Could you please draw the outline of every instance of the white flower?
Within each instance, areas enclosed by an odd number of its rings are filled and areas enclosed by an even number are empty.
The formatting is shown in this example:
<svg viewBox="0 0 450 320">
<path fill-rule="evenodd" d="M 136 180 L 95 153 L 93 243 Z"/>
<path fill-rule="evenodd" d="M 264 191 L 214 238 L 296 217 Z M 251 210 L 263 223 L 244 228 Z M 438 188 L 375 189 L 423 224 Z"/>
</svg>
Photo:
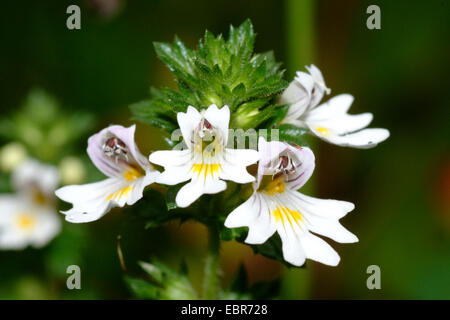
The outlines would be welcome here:
<svg viewBox="0 0 450 320">
<path fill-rule="evenodd" d="M 351 115 L 347 113 L 353 101 L 353 96 L 346 94 L 342 94 L 334 97 L 325 103 L 318 105 L 324 94 L 325 93 L 330 93 L 324 82 L 323 77 L 319 69 L 312 64 L 311 67 L 306 69 L 311 73 L 297 72 L 297 75 L 280 97 L 279 104 L 290 104 L 289 108 L 283 123 L 291 124 L 308 129 L 315 135 L 325 141 L 338 145 L 359 148 L 370 148 L 375 146 L 389 137 L 389 131 L 381 128 L 374 128 L 364 129 L 369 125 L 373 118 L 372 113 L 366 113 L 355 115 Z"/>
<path fill-rule="evenodd" d="M 178 113 L 177 118 L 184 141 L 188 148 L 183 150 L 158 151 L 150 155 L 150 161 L 164 167 L 165 171 L 156 179 L 158 183 L 169 185 L 175 185 L 188 180 L 191 181 L 180 189 L 176 197 L 176 204 L 180 207 L 187 207 L 203 194 L 213 194 L 218 193 L 226 189 L 226 183 L 222 180 L 229 180 L 239 183 L 247 183 L 252 182 L 256 179 L 246 171 L 246 167 L 256 162 L 259 156 L 257 150 L 226 149 L 230 116 L 230 111 L 227 105 L 219 109 L 213 104 L 201 113 L 193 107 L 189 106 L 186 113 Z"/>
<path fill-rule="evenodd" d="M 44 164 L 34 159 L 27 159 L 18 166 L 12 173 L 12 183 L 17 193 L 29 198 L 34 203 L 42 205 L 50 204 L 54 199 L 54 193 L 60 182 L 60 176 L 57 168 L 51 165 Z"/>
<path fill-rule="evenodd" d="M 267 143 L 261 136 L 259 143 L 260 161 L 258 167 L 258 179 L 254 186 L 254 192 L 248 200 L 230 213 L 225 222 L 225 226 L 231 228 L 249 226 L 249 231 L 245 242 L 251 244 L 262 244 L 276 232 L 281 236 L 284 259 L 295 266 L 300 266 L 304 264 L 306 258 L 333 266 L 339 263 L 340 257 L 329 244 L 311 232 L 328 237 L 338 242 L 345 243 L 358 242 L 357 237 L 351 233 L 337 221 L 355 208 L 351 202 L 319 199 L 304 195 L 296 191 L 304 185 L 312 174 L 314 167 L 314 156 L 310 148 L 293 146 L 286 143 L 274 141 Z"/>
<path fill-rule="evenodd" d="M 35 160 L 29 159 L 20 164 L 12 173 L 12 184 L 16 191 L 15 195 L 0 195 L 0 249 L 23 249 L 29 245 L 39 248 L 45 245 L 59 233 L 61 229 L 61 222 L 56 211 L 54 204 L 54 191 L 59 183 L 59 177 L 58 170 L 53 166 L 43 164 Z"/>
<path fill-rule="evenodd" d="M 112 125 L 89 138 L 87 152 L 95 166 L 107 176 L 106 180 L 90 184 L 66 186 L 57 190 L 56 195 L 62 200 L 73 204 L 73 208 L 64 212 L 67 221 L 75 223 L 91 222 L 102 217 L 113 207 L 122 207 L 126 204 L 131 205 L 142 198 L 144 188 L 153 182 L 159 173 L 153 169 L 146 157 L 141 154 L 134 141 L 135 125 L 128 128 L 117 125 Z"/>
<path fill-rule="evenodd" d="M 38 205 L 25 197 L 10 195 L 2 195 L 0 198 L 0 248 L 8 250 L 20 250 L 25 248 L 30 245 L 36 248 L 43 247 L 59 233 L 61 229 L 61 222 L 53 206 Z"/>
</svg>

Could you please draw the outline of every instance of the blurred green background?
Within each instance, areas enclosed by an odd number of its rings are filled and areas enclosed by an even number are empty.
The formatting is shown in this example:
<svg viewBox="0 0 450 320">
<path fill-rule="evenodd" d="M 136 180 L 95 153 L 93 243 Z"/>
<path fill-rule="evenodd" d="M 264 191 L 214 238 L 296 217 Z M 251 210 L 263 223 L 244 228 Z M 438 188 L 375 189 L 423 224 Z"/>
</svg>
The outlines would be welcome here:
<svg viewBox="0 0 450 320">
<path fill-rule="evenodd" d="M 321 69 L 332 94 L 350 93 L 356 97 L 351 113 L 374 112 L 373 126 L 389 128 L 392 137 L 372 150 L 357 150 L 329 145 L 319 141 L 313 145 L 317 160 L 314 180 L 307 193 L 314 196 L 352 201 L 357 207 L 342 223 L 359 237 L 360 243 L 347 245 L 330 242 L 343 258 L 336 269 L 308 261 L 306 269 L 292 270 L 254 254 L 245 246 L 235 243 L 223 243 L 222 256 L 223 281 L 226 285 L 243 260 L 251 282 L 282 277 L 281 297 L 291 299 L 321 298 L 394 299 L 450 299 L 450 94 L 449 87 L 450 5 L 447 1 L 316 1 L 290 0 L 240 1 L 173 0 L 129 1 L 111 0 L 71 1 L 5 1 L 0 12 L 1 47 L 0 54 L 2 82 L 0 89 L 1 118 L 7 117 L 21 106 L 31 88 L 42 88 L 57 98 L 67 114 L 83 111 L 94 115 L 97 123 L 88 135 L 79 137 L 76 154 L 85 157 L 86 140 L 89 135 L 112 123 L 127 125 L 131 123 L 127 105 L 148 97 L 149 86 L 176 86 L 171 74 L 156 57 L 152 45 L 153 41 L 171 42 L 175 34 L 193 48 L 205 30 L 226 34 L 229 24 L 239 25 L 247 18 L 251 19 L 257 32 L 256 51 L 274 50 L 277 60 L 284 62 L 289 79 L 306 64 L 314 63 Z M 117 236 L 122 235 L 122 249 L 128 269 L 137 270 L 136 261 L 156 257 L 175 266 L 185 256 L 195 287 L 201 286 L 202 267 L 207 238 L 202 226 L 193 223 L 175 224 L 149 231 L 144 230 L 138 214 L 116 209 L 100 220 L 89 224 L 74 225 L 64 222 L 63 232 L 43 250 L 29 249 L 17 252 L 0 252 L 0 299 L 100 299 L 131 298 L 132 294 L 125 285 L 117 253 Z M 144 154 L 165 146 L 159 131 L 138 123 L 138 141 Z M 66 289 L 66 267 L 73 264 L 81 266 L 82 290 Z M 71 3 L 81 6 L 81 30 L 68 30 L 66 9 Z M 381 30 L 368 30 L 366 7 L 376 3 L 381 9 Z M 378 265 L 381 269 L 381 290 L 368 290 L 366 285 L 368 265 Z M 88 175 L 88 181 L 98 180 L 101 175 L 94 173 Z"/>
</svg>

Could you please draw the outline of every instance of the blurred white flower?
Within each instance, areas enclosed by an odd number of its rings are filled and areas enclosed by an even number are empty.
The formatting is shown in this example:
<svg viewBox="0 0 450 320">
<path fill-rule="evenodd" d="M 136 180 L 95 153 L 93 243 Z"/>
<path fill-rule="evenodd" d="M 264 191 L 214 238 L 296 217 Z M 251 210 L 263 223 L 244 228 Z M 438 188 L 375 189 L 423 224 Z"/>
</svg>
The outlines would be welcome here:
<svg viewBox="0 0 450 320">
<path fill-rule="evenodd" d="M 330 90 L 326 86 L 322 74 L 318 68 L 312 65 L 306 69 L 310 72 L 308 73 L 297 71 L 297 75 L 288 87 L 282 94 L 278 102 L 280 105 L 289 104 L 290 106 L 283 122 L 308 129 L 315 135 L 323 140 L 336 145 L 358 148 L 370 148 L 385 140 L 389 137 L 389 131 L 381 128 L 374 128 L 364 129 L 369 125 L 373 118 L 372 113 L 366 113 L 355 115 L 351 115 L 347 113 L 353 101 L 353 96 L 346 94 L 342 94 L 334 97 L 325 103 L 318 105 L 324 94 L 325 93 L 329 94 Z"/>
<path fill-rule="evenodd" d="M 61 222 L 54 208 L 50 206 L 42 206 L 31 201 L 28 198 L 15 195 L 2 195 L 0 198 L 0 249 L 7 250 L 20 250 L 25 248 L 30 245 L 36 248 L 42 247 L 49 243 L 61 230 Z"/>
<path fill-rule="evenodd" d="M 12 173 L 12 184 L 17 193 L 29 198 L 34 203 L 42 205 L 46 205 L 52 203 L 54 199 L 54 192 L 58 186 L 60 181 L 60 176 L 57 168 L 51 165 L 45 164 L 33 159 L 27 159 L 18 166 Z"/>
<path fill-rule="evenodd" d="M 13 142 L 3 146 L 0 150 L 0 169 L 6 172 L 10 172 L 14 170 L 19 164 L 27 158 L 27 152 L 24 146 L 17 142 Z"/>
<path fill-rule="evenodd" d="M 245 242 L 251 244 L 262 244 L 276 232 L 280 235 L 282 242 L 282 248 L 284 259 L 295 266 L 302 266 L 307 258 L 335 267 L 340 262 L 340 257 L 329 244 L 311 232 L 328 237 L 338 242 L 345 243 L 358 242 L 357 237 L 342 226 L 338 220 L 354 209 L 354 205 L 350 202 L 318 199 L 304 195 L 296 191 L 306 183 L 312 174 L 315 160 L 313 153 L 309 148 L 293 146 L 286 143 L 275 141 L 267 142 L 260 136 L 258 148 L 260 153 L 257 180 L 254 184 L 254 192 L 249 199 L 229 214 L 225 222 L 225 226 L 230 228 L 241 227 L 249 227 L 249 232 Z"/>
<path fill-rule="evenodd" d="M 70 185 L 56 190 L 56 195 L 62 200 L 73 204 L 73 208 L 64 212 L 67 221 L 75 223 L 91 222 L 102 217 L 113 207 L 122 207 L 126 204 L 132 205 L 142 198 L 144 188 L 153 182 L 160 172 L 153 169 L 147 158 L 141 154 L 134 141 L 135 125 L 128 128 L 118 125 L 114 125 L 106 128 L 89 138 L 87 152 L 95 166 L 106 175 L 107 179 L 99 182 L 82 185 Z"/>
<path fill-rule="evenodd" d="M 256 179 L 246 171 L 246 167 L 257 162 L 259 156 L 257 150 L 232 149 L 226 148 L 228 137 L 228 129 L 230 117 L 230 111 L 227 105 L 220 109 L 214 104 L 200 113 L 195 107 L 189 106 L 186 113 L 178 113 L 177 118 L 187 149 L 183 150 L 158 151 L 151 154 L 149 158 L 151 162 L 163 166 L 166 170 L 157 178 L 156 182 L 168 185 L 175 185 L 185 181 L 191 180 L 181 188 L 176 197 L 176 204 L 180 207 L 187 207 L 204 194 L 213 194 L 218 193 L 226 189 L 226 179 L 239 183 L 247 183 L 252 182 Z"/>
<path fill-rule="evenodd" d="M 70 156 L 63 158 L 59 165 L 59 169 L 61 177 L 61 184 L 65 185 L 74 184 L 78 184 L 84 181 L 86 175 L 86 171 L 82 161 L 76 157 Z"/>
<path fill-rule="evenodd" d="M 56 211 L 54 201 L 54 191 L 59 183 L 59 175 L 57 169 L 50 165 L 43 164 L 36 160 L 28 159 L 20 164 L 12 173 L 12 183 L 16 193 L 9 195 L 8 194 L 0 195 L 0 248 L 5 249 L 20 250 L 30 245 L 34 247 L 39 248 L 45 245 L 59 233 L 61 229 L 61 222 Z"/>
</svg>

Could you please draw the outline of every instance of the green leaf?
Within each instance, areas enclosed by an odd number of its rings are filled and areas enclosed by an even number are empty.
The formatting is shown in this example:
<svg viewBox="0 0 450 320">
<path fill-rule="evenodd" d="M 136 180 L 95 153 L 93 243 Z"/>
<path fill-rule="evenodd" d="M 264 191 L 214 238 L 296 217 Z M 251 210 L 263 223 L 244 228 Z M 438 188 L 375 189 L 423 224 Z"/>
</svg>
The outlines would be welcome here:
<svg viewBox="0 0 450 320">
<path fill-rule="evenodd" d="M 288 111 L 289 107 L 289 105 L 284 105 L 282 106 L 277 106 L 273 109 L 271 114 L 268 120 L 261 124 L 260 126 L 264 128 L 270 128 L 275 125 L 281 122 L 285 117 Z"/>
<path fill-rule="evenodd" d="M 142 299 L 159 299 L 162 295 L 162 291 L 157 287 L 146 281 L 145 280 L 128 276 L 125 276 L 125 282 L 129 288 L 134 294 L 137 298 Z"/>
<path fill-rule="evenodd" d="M 250 288 L 250 292 L 252 296 L 253 299 L 260 300 L 274 299 L 274 298 L 278 297 L 281 287 L 281 280 L 282 279 L 278 278 L 271 281 L 263 282 L 259 282 L 255 284 Z"/>
<path fill-rule="evenodd" d="M 238 270 L 233 279 L 230 286 L 230 290 L 236 292 L 246 292 L 248 289 L 248 279 L 246 270 L 244 264 L 241 263 Z"/>
<path fill-rule="evenodd" d="M 159 299 L 182 300 L 191 300 L 197 298 L 197 294 L 193 288 L 184 270 L 178 272 L 167 266 L 161 262 L 155 260 L 151 263 L 147 262 L 138 262 L 149 278 L 148 281 L 143 279 L 128 276 L 124 277 L 127 284 L 131 290 L 138 298 L 147 299 Z"/>
<path fill-rule="evenodd" d="M 175 201 L 176 197 L 176 196 L 183 185 L 184 184 L 177 184 L 179 185 L 171 186 L 169 187 L 166 194 L 166 200 L 167 210 L 172 210 L 178 208 Z"/>
<path fill-rule="evenodd" d="M 176 37 L 173 44 L 155 42 L 154 46 L 158 57 L 165 63 L 175 76 L 178 84 L 178 92 L 168 89 L 152 92 L 152 100 L 140 106 L 131 106 L 135 118 L 168 131 L 176 127 L 176 112 L 184 112 L 189 104 L 201 110 L 214 103 L 219 107 L 227 104 L 232 112 L 231 118 L 238 118 L 235 124 L 239 128 L 254 128 L 270 118 L 271 109 L 266 108 L 274 103 L 276 96 L 287 87 L 287 82 L 282 79 L 283 71 L 275 60 L 272 52 L 253 54 L 254 43 L 256 35 L 250 20 L 246 20 L 237 28 L 230 26 L 229 36 L 226 40 L 220 35 L 216 36 L 207 30 L 200 41 L 197 50 L 192 50 L 186 47 L 181 40 Z M 262 99 L 268 100 L 261 104 Z M 253 108 L 248 107 L 253 104 Z"/>
<path fill-rule="evenodd" d="M 309 131 L 305 129 L 297 127 L 293 125 L 287 124 L 283 124 L 276 128 L 279 130 L 279 140 L 282 141 L 288 142 L 292 142 L 300 146 L 308 146 L 307 142 L 305 138 L 305 134 Z"/>
</svg>

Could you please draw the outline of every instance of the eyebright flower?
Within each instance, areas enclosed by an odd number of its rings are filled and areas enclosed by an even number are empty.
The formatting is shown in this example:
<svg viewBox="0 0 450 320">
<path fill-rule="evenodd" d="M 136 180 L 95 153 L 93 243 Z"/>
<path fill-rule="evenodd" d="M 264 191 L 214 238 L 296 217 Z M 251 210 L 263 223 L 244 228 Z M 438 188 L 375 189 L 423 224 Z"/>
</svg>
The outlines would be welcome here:
<svg viewBox="0 0 450 320">
<path fill-rule="evenodd" d="M 59 233 L 61 229 L 61 222 L 57 214 L 54 204 L 54 191 L 59 183 L 59 177 L 58 170 L 54 167 L 50 165 L 46 165 L 34 160 L 29 159 L 21 163 L 12 173 L 12 183 L 16 193 L 11 195 L 7 194 L 0 196 L 0 248 L 9 250 L 11 249 L 18 250 L 23 249 L 29 245 L 39 248 L 45 245 Z"/>
<path fill-rule="evenodd" d="M 61 222 L 54 207 L 38 205 L 27 198 L 16 195 L 1 195 L 0 200 L 0 249 L 13 250 L 20 250 L 25 248 L 29 245 L 39 248 L 44 246 L 60 232 L 61 228 Z"/>
<path fill-rule="evenodd" d="M 132 205 L 142 198 L 144 188 L 154 181 L 159 172 L 153 169 L 147 158 L 141 154 L 134 141 L 135 125 L 128 128 L 117 125 L 113 125 L 104 129 L 89 138 L 87 151 L 90 158 L 96 167 L 109 178 L 105 180 L 91 184 L 66 186 L 57 190 L 56 195 L 62 200 L 73 204 L 73 208 L 64 212 L 67 221 L 75 223 L 91 222 L 102 217 L 113 207 L 122 207 L 126 204 Z"/>
<path fill-rule="evenodd" d="M 17 193 L 25 197 L 28 197 L 33 202 L 39 205 L 53 205 L 54 193 L 60 182 L 60 175 L 58 169 L 54 166 L 41 163 L 39 161 L 32 159 L 27 159 L 18 166 L 12 173 L 12 184 Z"/>
<path fill-rule="evenodd" d="M 315 135 L 323 140 L 333 144 L 358 148 L 370 148 L 375 146 L 389 137 L 389 131 L 381 128 L 374 128 L 364 129 L 369 125 L 373 118 L 372 113 L 366 113 L 355 115 L 351 115 L 347 113 L 353 101 L 353 96 L 346 94 L 342 94 L 334 97 L 325 103 L 318 105 L 324 94 L 325 93 L 329 94 L 331 90 L 326 87 L 322 74 L 318 68 L 313 65 L 306 69 L 310 72 L 308 73 L 297 71 L 297 75 L 280 97 L 279 104 L 291 104 L 283 122 L 308 129 Z"/>
<path fill-rule="evenodd" d="M 294 146 L 278 141 L 267 142 L 260 136 L 258 148 L 260 153 L 257 180 L 254 184 L 254 192 L 249 199 L 229 214 L 225 222 L 225 226 L 231 228 L 249 226 L 249 231 L 245 242 L 251 244 L 262 244 L 276 232 L 280 235 L 282 242 L 283 259 L 296 266 L 300 266 L 304 264 L 306 258 L 320 262 L 327 265 L 335 266 L 340 262 L 340 257 L 329 244 L 311 232 L 328 237 L 338 242 L 345 243 L 358 242 L 357 237 L 351 233 L 337 221 L 355 208 L 351 202 L 319 199 L 304 195 L 296 191 L 304 185 L 310 177 L 314 169 L 314 156 L 310 148 Z"/>
<path fill-rule="evenodd" d="M 188 180 L 191 181 L 180 189 L 176 197 L 176 204 L 180 207 L 187 207 L 204 194 L 213 194 L 218 193 L 226 189 L 226 183 L 222 180 L 229 180 L 239 183 L 247 183 L 252 182 L 256 179 L 246 171 L 246 167 L 257 162 L 259 156 L 257 150 L 226 149 L 228 138 L 228 129 L 230 117 L 230 111 L 227 105 L 219 109 L 214 104 L 201 112 L 189 105 L 186 113 L 181 112 L 176 115 L 187 150 L 180 150 L 158 151 L 151 154 L 149 158 L 151 162 L 163 166 L 165 171 L 157 178 L 156 182 L 168 185 L 175 185 Z"/>
</svg>

